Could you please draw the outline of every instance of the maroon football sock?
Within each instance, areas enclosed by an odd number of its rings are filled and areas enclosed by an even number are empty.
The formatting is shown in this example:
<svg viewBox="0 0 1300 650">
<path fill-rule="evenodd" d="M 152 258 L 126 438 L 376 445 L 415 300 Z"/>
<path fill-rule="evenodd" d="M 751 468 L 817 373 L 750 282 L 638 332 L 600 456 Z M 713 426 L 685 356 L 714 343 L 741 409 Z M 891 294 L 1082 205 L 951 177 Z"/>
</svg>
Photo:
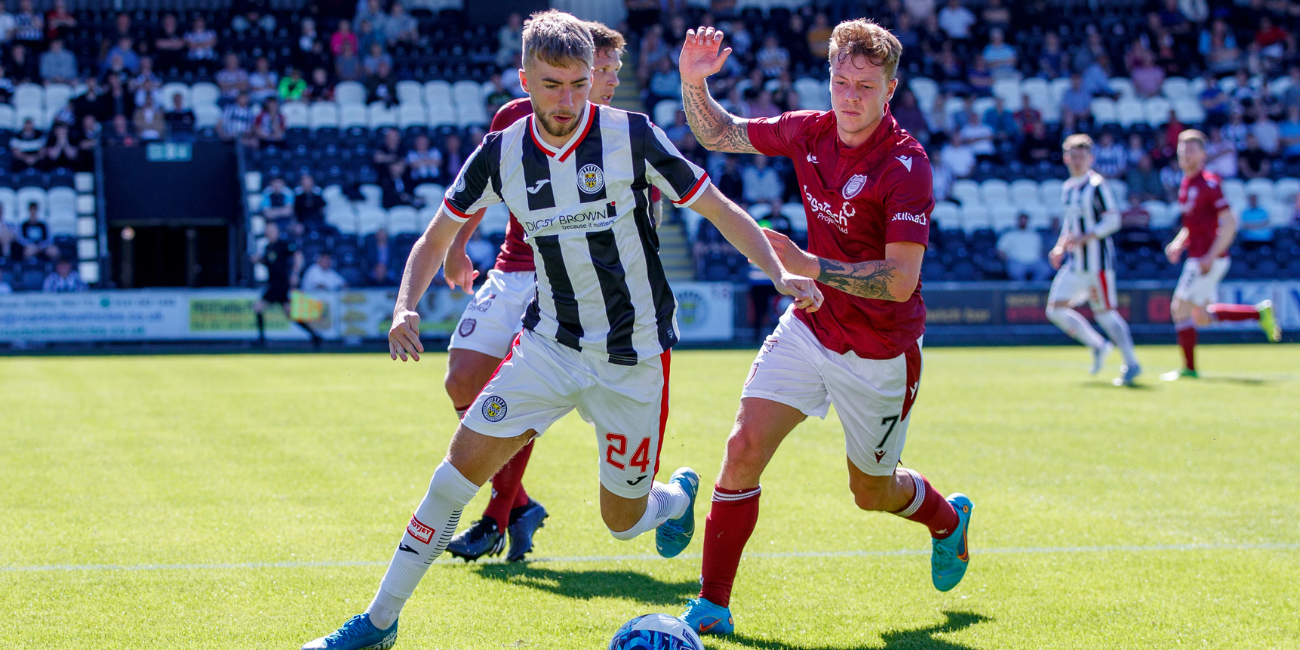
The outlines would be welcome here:
<svg viewBox="0 0 1300 650">
<path fill-rule="evenodd" d="M 1259 309 L 1252 305 L 1248 305 L 1226 304 L 1220 303 L 1208 305 L 1207 311 L 1218 321 L 1240 321 L 1259 320 Z"/>
<path fill-rule="evenodd" d="M 530 498 L 522 484 L 519 484 L 514 501 L 512 505 L 512 510 L 528 505 Z"/>
<path fill-rule="evenodd" d="M 488 505 L 484 512 L 484 517 L 494 519 L 497 523 L 499 531 L 505 532 L 508 526 L 510 511 L 515 506 L 517 494 L 521 491 L 522 479 L 534 444 L 530 441 L 496 473 L 492 479 L 492 495 Z"/>
<path fill-rule="evenodd" d="M 914 470 L 905 470 L 912 478 L 915 491 L 912 499 L 906 507 L 892 513 L 910 520 L 923 524 L 930 530 L 931 536 L 937 539 L 945 539 L 955 531 L 960 520 L 955 509 L 938 491 L 934 489 L 926 478 Z"/>
<path fill-rule="evenodd" d="M 1182 350 L 1185 362 L 1185 367 L 1189 370 L 1195 370 L 1195 348 L 1198 336 L 1195 326 L 1186 326 L 1177 330 L 1177 338 L 1178 344 Z"/>
<path fill-rule="evenodd" d="M 701 597 L 723 607 L 729 606 L 730 596 L 744 548 L 755 527 L 758 516 L 761 487 L 733 490 L 715 486 L 710 511 L 706 518 L 703 551 Z"/>
</svg>

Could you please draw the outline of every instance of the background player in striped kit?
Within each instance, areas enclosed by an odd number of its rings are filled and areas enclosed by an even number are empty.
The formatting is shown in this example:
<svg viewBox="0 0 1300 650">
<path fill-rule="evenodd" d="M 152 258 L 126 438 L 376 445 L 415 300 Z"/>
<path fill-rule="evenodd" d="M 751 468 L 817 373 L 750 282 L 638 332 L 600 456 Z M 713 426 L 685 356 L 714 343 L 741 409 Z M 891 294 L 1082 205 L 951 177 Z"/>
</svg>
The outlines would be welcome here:
<svg viewBox="0 0 1300 650">
<path fill-rule="evenodd" d="M 522 224 L 511 213 L 505 239 L 495 265 L 462 316 L 450 343 L 445 387 L 459 416 L 463 415 L 504 358 L 522 326 L 522 315 L 536 292 L 536 271 L 531 247 L 525 241 Z M 482 517 L 452 539 L 447 548 L 448 553 L 472 561 L 484 555 L 499 555 L 509 538 L 508 561 L 519 561 L 533 548 L 533 535 L 549 515 L 543 505 L 530 497 L 521 482 L 534 446 L 530 441 L 492 477 L 491 497 Z M 591 100 L 594 104 L 609 105 L 619 83 L 618 74 L 625 42 L 621 34 L 598 22 L 586 22 L 595 48 Z M 469 291 L 478 274 L 465 251 L 465 245 L 482 218 L 482 212 L 473 215 L 458 234 L 447 254 L 445 275 L 450 288 L 458 284 Z M 531 100 L 526 97 L 507 102 L 494 116 L 489 130 L 500 131 L 533 113 Z M 652 189 L 651 203 L 657 211 L 660 197 L 656 187 Z"/>
<path fill-rule="evenodd" d="M 1165 249 L 1170 263 L 1177 263 L 1183 256 L 1187 257 L 1171 303 L 1171 314 L 1177 333 L 1177 339 L 1184 356 L 1184 367 L 1160 376 L 1167 381 L 1198 377 L 1195 364 L 1196 328 L 1217 321 L 1257 321 L 1271 342 L 1281 341 L 1281 331 L 1274 317 L 1272 301 L 1266 300 L 1255 305 L 1211 304 L 1217 297 L 1218 285 L 1230 267 L 1229 249 L 1236 235 L 1237 221 L 1223 194 L 1220 177 L 1206 170 L 1206 136 L 1198 130 L 1190 129 L 1180 133 L 1177 148 L 1178 163 L 1184 174 L 1177 199 L 1182 221 L 1180 231 Z"/>
<path fill-rule="evenodd" d="M 1114 344 L 1119 346 L 1124 358 L 1121 376 L 1113 382 L 1117 385 L 1131 385 L 1141 370 L 1135 355 L 1134 346 L 1128 324 L 1115 309 L 1117 301 L 1114 267 L 1114 250 L 1110 237 L 1121 227 L 1121 212 L 1103 176 L 1092 170 L 1094 160 L 1092 139 L 1086 134 L 1073 134 L 1063 142 L 1064 158 L 1072 176 L 1062 186 L 1064 213 L 1059 241 L 1049 254 L 1050 264 L 1059 269 L 1048 296 L 1047 317 L 1068 334 L 1091 349 L 1093 354 L 1092 374 L 1099 372 Z M 1073 306 L 1085 301 L 1089 302 L 1096 320 L 1111 340 L 1103 339 Z"/>
<path fill-rule="evenodd" d="M 497 202 L 505 202 L 521 221 L 538 264 L 538 292 L 524 313 L 524 327 L 507 356 L 464 417 L 398 545 L 378 592 L 365 613 L 353 617 L 334 633 L 308 643 L 304 649 L 358 650 L 393 646 L 400 612 L 431 564 L 451 539 L 462 511 L 482 485 L 522 447 L 574 408 L 595 425 L 600 443 L 601 516 L 614 537 L 624 541 L 655 529 L 657 551 L 669 558 L 685 549 L 694 532 L 693 504 L 700 477 L 692 469 L 680 468 L 667 485 L 654 481 L 668 409 L 669 350 L 677 341 L 676 302 L 665 278 L 649 208 L 649 187 L 653 184 L 676 204 L 693 206 L 803 308 L 819 308 L 822 296 L 812 281 L 786 272 L 755 220 L 724 198 L 647 117 L 589 103 L 594 45 L 587 27 L 570 15 L 552 10 L 533 15 L 524 27 L 522 84 L 532 100 L 533 116 L 485 137 L 447 192 L 443 204 L 408 258 L 389 335 L 391 358 L 420 358 L 419 315 L 413 308 L 435 276 L 454 237 L 470 215 Z"/>
</svg>

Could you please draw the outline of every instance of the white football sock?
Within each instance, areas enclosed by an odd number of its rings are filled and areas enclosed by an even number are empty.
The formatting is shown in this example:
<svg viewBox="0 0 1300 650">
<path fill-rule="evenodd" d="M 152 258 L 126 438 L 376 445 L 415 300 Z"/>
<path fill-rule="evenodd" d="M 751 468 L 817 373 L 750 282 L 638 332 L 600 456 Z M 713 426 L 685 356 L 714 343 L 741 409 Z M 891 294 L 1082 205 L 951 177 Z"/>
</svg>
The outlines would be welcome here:
<svg viewBox="0 0 1300 650">
<path fill-rule="evenodd" d="M 1126 365 L 1131 367 L 1139 365 L 1135 354 L 1135 350 L 1130 330 L 1127 323 L 1117 311 L 1111 310 L 1096 316 L 1097 322 L 1106 333 L 1110 340 L 1119 346 Z"/>
<path fill-rule="evenodd" d="M 1049 319 L 1063 331 L 1081 343 L 1093 349 L 1103 347 L 1104 340 L 1080 313 L 1071 308 L 1048 307 L 1046 313 Z"/>
<path fill-rule="evenodd" d="M 628 541 L 648 531 L 653 530 L 668 520 L 680 517 L 685 513 L 690 502 L 689 495 L 676 483 L 665 484 L 654 481 L 647 503 L 646 509 L 638 522 L 631 528 L 625 531 L 611 531 L 612 536 L 622 541 Z"/>
<path fill-rule="evenodd" d="M 428 491 L 408 524 L 388 569 L 383 578 L 379 590 L 366 612 L 377 629 L 389 629 L 432 562 L 444 551 L 455 531 L 464 506 L 469 503 L 480 488 L 466 478 L 445 459 L 434 472 Z"/>
</svg>

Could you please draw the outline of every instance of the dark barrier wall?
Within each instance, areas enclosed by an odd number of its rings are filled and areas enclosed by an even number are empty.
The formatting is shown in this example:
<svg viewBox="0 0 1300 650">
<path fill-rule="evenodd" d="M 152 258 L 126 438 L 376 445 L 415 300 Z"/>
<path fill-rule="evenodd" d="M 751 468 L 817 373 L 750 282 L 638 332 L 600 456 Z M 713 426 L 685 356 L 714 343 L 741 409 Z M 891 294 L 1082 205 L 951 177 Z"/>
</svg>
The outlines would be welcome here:
<svg viewBox="0 0 1300 650">
<path fill-rule="evenodd" d="M 927 283 L 921 292 L 927 308 L 927 329 L 949 326 L 1014 326 L 1051 325 L 1045 314 L 1049 284 L 1039 284 L 987 282 L 983 283 Z M 1117 311 L 1132 325 L 1171 326 L 1169 308 L 1174 284 L 1161 282 L 1119 283 Z M 1093 317 L 1086 302 L 1077 308 L 1088 318 Z"/>
<path fill-rule="evenodd" d="M 222 226 L 238 224 L 241 218 L 240 192 L 234 145 L 222 143 L 142 143 L 132 147 L 108 147 L 104 148 L 105 208 L 109 226 Z"/>
</svg>

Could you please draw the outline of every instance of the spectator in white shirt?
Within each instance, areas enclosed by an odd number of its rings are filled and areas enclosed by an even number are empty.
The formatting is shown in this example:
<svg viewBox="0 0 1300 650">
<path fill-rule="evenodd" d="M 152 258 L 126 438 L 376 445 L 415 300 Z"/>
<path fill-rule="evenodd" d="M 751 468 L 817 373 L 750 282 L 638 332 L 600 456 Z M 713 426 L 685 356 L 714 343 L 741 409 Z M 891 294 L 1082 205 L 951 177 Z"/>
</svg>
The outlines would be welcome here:
<svg viewBox="0 0 1300 650">
<path fill-rule="evenodd" d="M 1052 271 L 1042 255 L 1043 242 L 1038 233 L 1029 229 L 1029 216 L 1023 213 L 1018 216 L 1018 228 L 1003 233 L 997 243 L 998 254 L 1004 261 L 1009 279 L 1017 281 L 1044 281 L 1052 275 Z"/>
<path fill-rule="evenodd" d="M 943 164 L 955 178 L 965 178 L 971 175 L 975 167 L 976 157 L 971 147 L 964 142 L 960 133 L 953 133 L 950 137 L 949 141 L 940 151 Z"/>
<path fill-rule="evenodd" d="M 781 198 L 782 184 L 779 176 L 775 169 L 771 168 L 767 157 L 763 155 L 756 155 L 752 158 L 753 164 L 742 169 L 742 178 L 744 187 L 743 194 L 745 201 L 752 204 L 757 203 L 765 203 Z"/>
<path fill-rule="evenodd" d="M 971 150 L 978 159 L 982 159 L 993 156 L 996 150 L 993 143 L 994 131 L 989 125 L 985 124 L 975 112 L 971 110 L 966 124 L 961 127 L 960 134 L 962 140 L 967 143 Z"/>
<path fill-rule="evenodd" d="M 1255 113 L 1255 121 L 1250 127 L 1250 132 L 1258 141 L 1261 148 L 1270 155 L 1277 155 L 1280 144 L 1280 130 L 1277 123 L 1270 118 L 1264 107 L 1258 106 Z"/>
<path fill-rule="evenodd" d="M 346 280 L 336 271 L 332 269 L 332 258 L 330 254 L 322 252 L 317 257 L 316 261 L 304 271 L 300 284 L 301 289 L 308 291 L 337 291 L 347 286 Z"/>
<path fill-rule="evenodd" d="M 12 39 L 13 31 L 17 25 L 14 17 L 11 13 L 7 11 L 4 0 L 0 0 L 0 43 L 7 43 Z"/>
<path fill-rule="evenodd" d="M 966 40 L 970 38 L 970 29 L 976 22 L 976 18 L 973 13 L 961 5 L 960 0 L 949 0 L 946 6 L 940 10 L 937 17 L 939 26 L 951 39 Z"/>
</svg>

